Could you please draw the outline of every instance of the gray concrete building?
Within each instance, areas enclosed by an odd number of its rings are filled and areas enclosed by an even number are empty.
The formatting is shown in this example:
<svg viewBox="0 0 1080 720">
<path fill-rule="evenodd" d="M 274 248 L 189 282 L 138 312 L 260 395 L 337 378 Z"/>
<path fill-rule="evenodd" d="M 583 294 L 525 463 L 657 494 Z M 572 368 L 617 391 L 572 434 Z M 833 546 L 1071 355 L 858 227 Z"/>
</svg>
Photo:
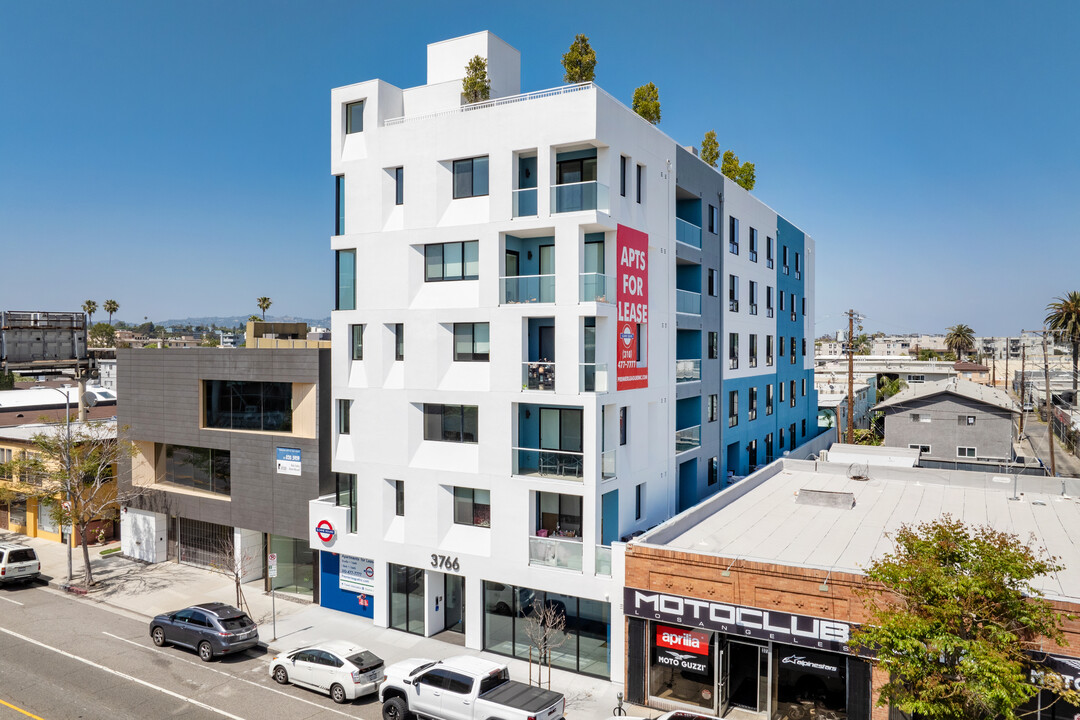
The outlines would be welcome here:
<svg viewBox="0 0 1080 720">
<path fill-rule="evenodd" d="M 334 489 L 330 463 L 330 351 L 326 349 L 238 349 L 226 352 L 215 348 L 176 350 L 119 349 L 119 425 L 138 450 L 121 471 L 120 483 L 144 487 L 146 492 L 123 511 L 121 518 L 124 553 L 151 562 L 171 560 L 215 567 L 240 574 L 245 582 L 266 576 L 267 553 L 275 553 L 279 566 L 274 586 L 306 596 L 316 593 L 318 570 L 308 544 L 307 502 Z"/>
</svg>

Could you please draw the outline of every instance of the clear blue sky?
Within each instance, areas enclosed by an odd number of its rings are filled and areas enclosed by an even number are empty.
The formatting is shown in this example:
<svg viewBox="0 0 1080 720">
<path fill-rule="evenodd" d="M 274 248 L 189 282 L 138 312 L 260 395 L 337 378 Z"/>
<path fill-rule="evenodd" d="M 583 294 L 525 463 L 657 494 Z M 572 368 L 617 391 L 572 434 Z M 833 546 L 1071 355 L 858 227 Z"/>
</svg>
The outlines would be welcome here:
<svg viewBox="0 0 1080 720">
<path fill-rule="evenodd" d="M 521 51 L 523 91 L 561 85 L 560 57 L 577 31 L 587 34 L 598 54 L 597 82 L 627 103 L 635 87 L 651 80 L 660 87 L 664 131 L 683 144 L 699 144 L 704 131 L 715 128 L 722 146 L 757 164 L 757 196 L 817 239 L 817 333 L 841 328 L 841 313 L 851 306 L 865 314 L 870 330 L 939 332 L 960 321 L 981 334 L 1010 334 L 1038 326 L 1052 297 L 1080 287 L 1080 2 L 709 1 L 697 3 L 577 2 L 316 2 L 5 0 L 0 7 L 0 309 L 76 309 L 86 298 L 119 300 L 121 320 L 254 313 L 259 295 L 273 297 L 271 314 L 326 317 L 332 304 L 332 185 L 329 173 L 329 89 L 377 77 L 404 88 L 425 82 L 425 44 L 488 28 Z"/>
</svg>

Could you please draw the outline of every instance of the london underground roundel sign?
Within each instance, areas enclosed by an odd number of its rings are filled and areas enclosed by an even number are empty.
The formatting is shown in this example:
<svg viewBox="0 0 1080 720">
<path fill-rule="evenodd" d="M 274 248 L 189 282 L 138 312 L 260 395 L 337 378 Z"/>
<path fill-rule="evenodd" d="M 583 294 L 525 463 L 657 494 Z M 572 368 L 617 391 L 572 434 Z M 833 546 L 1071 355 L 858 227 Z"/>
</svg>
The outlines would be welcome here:
<svg viewBox="0 0 1080 720">
<path fill-rule="evenodd" d="M 324 542 L 330 542 L 333 538 L 335 534 L 335 530 L 330 522 L 326 520 L 320 520 L 316 527 L 315 531 L 319 538 Z"/>
</svg>

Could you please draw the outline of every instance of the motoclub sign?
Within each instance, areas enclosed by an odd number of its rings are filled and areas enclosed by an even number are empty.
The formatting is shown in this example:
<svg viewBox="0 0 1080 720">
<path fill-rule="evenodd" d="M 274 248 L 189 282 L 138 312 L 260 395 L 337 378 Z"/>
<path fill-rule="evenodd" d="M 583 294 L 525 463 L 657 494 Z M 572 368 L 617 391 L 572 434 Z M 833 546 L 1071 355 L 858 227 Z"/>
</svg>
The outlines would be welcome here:
<svg viewBox="0 0 1080 720">
<path fill-rule="evenodd" d="M 648 235 L 620 224 L 617 228 L 617 324 L 617 390 L 624 390 L 648 387 L 647 346 L 643 332 L 648 322 Z"/>
<path fill-rule="evenodd" d="M 715 631 L 811 648 L 841 652 L 850 652 L 849 641 L 851 627 L 849 623 L 744 606 L 710 601 L 630 588 L 624 588 L 624 614 L 696 629 Z"/>
</svg>

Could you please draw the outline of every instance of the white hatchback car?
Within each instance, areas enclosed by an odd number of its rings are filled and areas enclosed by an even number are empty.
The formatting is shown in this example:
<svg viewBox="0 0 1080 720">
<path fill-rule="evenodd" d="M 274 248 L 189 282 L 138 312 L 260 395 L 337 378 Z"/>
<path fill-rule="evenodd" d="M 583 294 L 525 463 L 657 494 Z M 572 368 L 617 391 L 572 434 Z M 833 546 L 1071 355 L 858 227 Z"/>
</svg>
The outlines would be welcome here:
<svg viewBox="0 0 1080 720">
<path fill-rule="evenodd" d="M 280 684 L 290 683 L 328 693 L 335 702 L 341 704 L 366 694 L 376 692 L 384 677 L 384 661 L 370 651 L 346 641 L 331 640 L 303 647 L 275 657 L 271 660 L 269 670 L 271 677 Z"/>
</svg>

